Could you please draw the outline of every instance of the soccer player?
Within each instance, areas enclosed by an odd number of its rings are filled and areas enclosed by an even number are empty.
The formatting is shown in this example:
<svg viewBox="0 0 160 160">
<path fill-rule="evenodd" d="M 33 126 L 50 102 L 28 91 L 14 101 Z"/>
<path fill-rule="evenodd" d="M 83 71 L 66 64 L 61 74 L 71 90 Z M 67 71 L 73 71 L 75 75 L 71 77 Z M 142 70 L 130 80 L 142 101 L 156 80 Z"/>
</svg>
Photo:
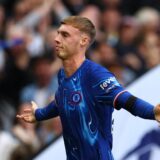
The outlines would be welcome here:
<svg viewBox="0 0 160 160">
<path fill-rule="evenodd" d="M 112 119 L 112 113 L 115 107 L 117 110 L 124 108 L 132 114 L 142 118 L 160 121 L 160 105 L 154 106 L 132 95 L 122 87 L 111 72 L 99 65 L 85 58 L 85 52 L 94 40 L 95 34 L 95 28 L 89 19 L 78 16 L 72 16 L 63 20 L 57 32 L 57 35 L 55 39 L 57 56 L 62 60 L 63 67 L 59 72 L 58 77 L 59 87 L 56 93 L 55 98 L 49 105 L 43 108 L 39 108 L 35 102 L 31 102 L 31 107 L 23 111 L 25 112 L 17 116 L 17 117 L 29 123 L 45 120 L 58 116 L 60 116 L 63 129 L 63 135 L 67 156 L 67 160 L 113 160 L 111 149 L 112 149 L 112 135 L 111 131 Z"/>
</svg>

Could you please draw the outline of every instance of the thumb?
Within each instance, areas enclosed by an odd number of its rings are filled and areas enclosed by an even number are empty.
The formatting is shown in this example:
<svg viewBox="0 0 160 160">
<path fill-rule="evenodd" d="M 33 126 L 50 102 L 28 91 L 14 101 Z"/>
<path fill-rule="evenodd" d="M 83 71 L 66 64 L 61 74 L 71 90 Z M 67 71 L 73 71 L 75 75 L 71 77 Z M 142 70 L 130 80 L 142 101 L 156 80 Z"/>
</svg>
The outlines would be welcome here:
<svg viewBox="0 0 160 160">
<path fill-rule="evenodd" d="M 38 105 L 33 101 L 31 101 L 32 108 L 34 112 L 35 112 L 35 111 L 38 107 Z"/>
</svg>

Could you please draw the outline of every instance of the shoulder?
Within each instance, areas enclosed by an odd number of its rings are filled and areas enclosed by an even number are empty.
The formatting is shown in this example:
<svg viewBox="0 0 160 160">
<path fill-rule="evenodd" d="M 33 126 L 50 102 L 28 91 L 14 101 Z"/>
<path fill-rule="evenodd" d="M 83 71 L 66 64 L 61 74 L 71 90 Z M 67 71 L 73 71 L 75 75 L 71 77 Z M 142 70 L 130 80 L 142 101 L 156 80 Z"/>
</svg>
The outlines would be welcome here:
<svg viewBox="0 0 160 160">
<path fill-rule="evenodd" d="M 114 74 L 112 73 L 107 69 L 101 65 L 89 60 L 88 61 L 88 67 L 87 71 L 88 69 L 88 74 L 87 74 L 92 82 L 95 82 L 105 79 L 112 77 L 114 77 Z"/>
<path fill-rule="evenodd" d="M 83 76 L 84 84 L 92 88 L 97 88 L 97 86 L 102 86 L 100 85 L 107 87 L 105 86 L 113 85 L 113 84 L 117 86 L 120 86 L 119 82 L 116 79 L 115 75 L 107 69 L 99 64 L 96 63 L 92 61 L 88 60 L 87 59 L 87 63 L 85 68 L 85 72 L 83 72 Z"/>
</svg>

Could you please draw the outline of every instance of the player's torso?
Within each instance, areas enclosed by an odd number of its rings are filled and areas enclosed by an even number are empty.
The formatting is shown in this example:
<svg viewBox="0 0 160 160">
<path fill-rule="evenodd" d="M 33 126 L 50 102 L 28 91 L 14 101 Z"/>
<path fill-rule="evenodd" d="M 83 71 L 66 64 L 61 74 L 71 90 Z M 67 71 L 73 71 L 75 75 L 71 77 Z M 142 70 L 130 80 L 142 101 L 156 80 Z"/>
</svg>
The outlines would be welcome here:
<svg viewBox="0 0 160 160">
<path fill-rule="evenodd" d="M 81 71 L 71 78 L 61 80 L 63 81 L 59 86 L 58 92 L 57 96 L 59 100 L 58 103 L 58 107 L 60 115 L 63 125 L 64 132 L 70 136 L 76 137 L 79 138 L 77 133 L 81 133 L 90 141 L 94 141 L 97 135 L 96 131 L 98 125 L 96 120 L 95 122 L 96 117 L 93 117 L 97 115 L 94 115 L 94 110 L 91 110 L 91 106 L 93 107 L 94 105 L 92 100 L 92 96 L 91 94 L 89 95 L 86 87 L 85 86 L 83 77 L 81 77 Z M 91 136 L 92 138 L 89 137 Z"/>
<path fill-rule="evenodd" d="M 89 85 L 89 80 L 85 77 L 87 77 L 87 65 L 85 70 L 85 68 L 80 70 L 75 74 L 66 80 L 63 76 L 61 77 L 58 91 L 57 95 L 59 112 L 62 122 L 64 139 L 66 147 L 67 156 L 70 160 L 74 159 L 83 160 L 85 156 L 85 160 L 108 160 L 103 158 L 104 157 L 101 145 L 103 142 L 103 146 L 108 152 L 106 156 L 112 159 L 109 146 L 105 136 L 104 137 L 101 129 L 101 125 L 99 119 L 99 115 L 97 115 L 98 110 L 93 97 L 91 89 Z"/>
</svg>

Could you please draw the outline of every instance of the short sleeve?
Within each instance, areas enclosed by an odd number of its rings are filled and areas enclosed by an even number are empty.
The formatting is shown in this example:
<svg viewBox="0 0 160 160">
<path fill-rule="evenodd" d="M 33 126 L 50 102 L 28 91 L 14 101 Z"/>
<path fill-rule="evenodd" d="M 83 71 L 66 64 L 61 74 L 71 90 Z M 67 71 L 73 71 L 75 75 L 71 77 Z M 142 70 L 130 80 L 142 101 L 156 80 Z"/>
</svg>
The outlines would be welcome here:
<svg viewBox="0 0 160 160">
<path fill-rule="evenodd" d="M 115 76 L 110 72 L 106 69 L 100 66 L 95 69 L 91 71 L 91 81 L 92 93 L 93 95 L 95 100 L 100 103 L 104 103 L 112 106 L 115 107 L 115 104 L 114 106 L 117 96 L 126 91 L 124 89 L 117 80 Z M 115 109 L 119 109 L 121 108 L 117 108 Z"/>
</svg>

